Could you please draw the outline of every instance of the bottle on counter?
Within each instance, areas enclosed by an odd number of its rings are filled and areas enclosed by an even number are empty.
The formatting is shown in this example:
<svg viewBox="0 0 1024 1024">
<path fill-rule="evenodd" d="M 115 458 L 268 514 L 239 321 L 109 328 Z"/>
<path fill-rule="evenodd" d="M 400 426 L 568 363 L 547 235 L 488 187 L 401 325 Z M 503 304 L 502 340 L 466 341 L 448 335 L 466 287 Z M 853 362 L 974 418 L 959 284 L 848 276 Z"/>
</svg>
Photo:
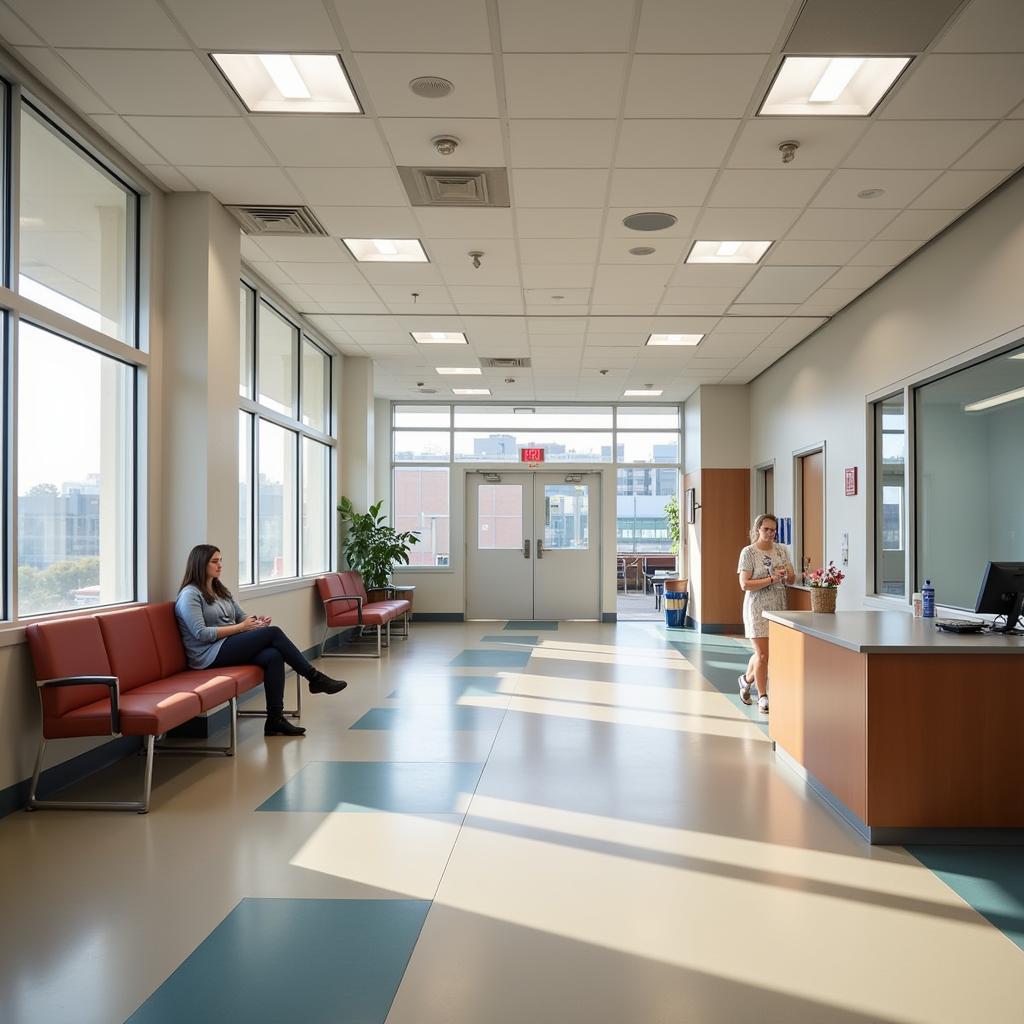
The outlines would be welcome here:
<svg viewBox="0 0 1024 1024">
<path fill-rule="evenodd" d="M 923 598 L 921 592 L 914 592 L 912 598 L 913 618 L 921 618 L 923 615 Z"/>
<path fill-rule="evenodd" d="M 935 618 L 935 591 L 930 579 L 926 579 L 922 588 L 921 594 L 922 600 L 922 613 L 925 618 Z"/>
</svg>

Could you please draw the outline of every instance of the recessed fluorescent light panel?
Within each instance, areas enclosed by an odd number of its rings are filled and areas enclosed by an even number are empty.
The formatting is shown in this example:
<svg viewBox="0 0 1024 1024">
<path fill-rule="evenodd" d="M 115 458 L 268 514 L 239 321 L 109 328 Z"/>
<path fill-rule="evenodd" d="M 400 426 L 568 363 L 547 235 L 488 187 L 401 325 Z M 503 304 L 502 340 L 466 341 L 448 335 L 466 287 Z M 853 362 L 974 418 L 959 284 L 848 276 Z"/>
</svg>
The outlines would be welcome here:
<svg viewBox="0 0 1024 1024">
<path fill-rule="evenodd" d="M 759 111 L 757 116 L 869 116 L 910 62 L 911 57 L 802 57 L 786 56 Z"/>
<path fill-rule="evenodd" d="M 646 345 L 651 346 L 695 346 L 699 344 L 705 335 L 701 334 L 694 334 L 672 333 L 666 334 L 651 334 L 647 340 Z"/>
<path fill-rule="evenodd" d="M 628 389 L 624 391 L 624 397 L 636 397 L 661 396 L 664 392 L 659 389 Z"/>
<path fill-rule="evenodd" d="M 772 241 L 699 241 L 694 242 L 686 259 L 686 263 L 739 264 L 755 264 L 759 262 L 771 246 Z"/>
<path fill-rule="evenodd" d="M 418 332 L 414 331 L 410 333 L 417 344 L 468 344 L 465 334 L 460 332 Z"/>
<path fill-rule="evenodd" d="M 469 396 L 491 396 L 491 391 L 487 388 L 453 388 L 452 393 L 456 395 Z"/>
<path fill-rule="evenodd" d="M 418 239 L 356 239 L 344 238 L 343 242 L 357 261 L 362 262 L 429 262 L 423 247 Z"/>
<path fill-rule="evenodd" d="M 337 54 L 249 54 L 211 53 L 211 57 L 249 112 L 332 113 L 363 114 L 362 109 L 354 93 L 340 58 Z"/>
<path fill-rule="evenodd" d="M 478 367 L 436 367 L 436 373 L 443 375 L 482 375 L 482 370 Z"/>
<path fill-rule="evenodd" d="M 1020 388 L 1008 392 L 993 396 L 989 398 L 975 402 L 964 405 L 965 412 L 979 412 L 1008 403 L 1024 399 L 1024 388 Z"/>
</svg>

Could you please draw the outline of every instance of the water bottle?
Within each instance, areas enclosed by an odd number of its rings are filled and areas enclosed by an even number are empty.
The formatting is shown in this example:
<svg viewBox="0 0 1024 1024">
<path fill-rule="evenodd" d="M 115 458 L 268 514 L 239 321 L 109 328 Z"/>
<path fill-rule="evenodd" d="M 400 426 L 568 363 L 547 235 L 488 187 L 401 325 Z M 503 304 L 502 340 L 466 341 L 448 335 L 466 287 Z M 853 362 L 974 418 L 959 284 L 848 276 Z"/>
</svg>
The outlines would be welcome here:
<svg viewBox="0 0 1024 1024">
<path fill-rule="evenodd" d="M 935 590 L 930 579 L 926 579 L 922 588 L 923 617 L 928 618 L 935 618 Z"/>
</svg>

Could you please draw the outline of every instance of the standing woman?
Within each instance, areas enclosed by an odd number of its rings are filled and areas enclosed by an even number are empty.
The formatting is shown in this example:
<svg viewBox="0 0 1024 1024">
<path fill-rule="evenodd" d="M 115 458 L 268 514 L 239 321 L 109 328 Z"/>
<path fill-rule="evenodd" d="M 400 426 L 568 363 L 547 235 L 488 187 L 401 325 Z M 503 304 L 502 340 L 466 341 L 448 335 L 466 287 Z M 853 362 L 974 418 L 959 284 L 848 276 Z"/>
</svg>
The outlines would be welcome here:
<svg viewBox="0 0 1024 1024">
<path fill-rule="evenodd" d="M 213 545 L 202 544 L 192 548 L 174 608 L 190 668 L 198 669 L 254 664 L 263 668 L 267 713 L 264 735 L 302 736 L 306 730 L 288 722 L 283 716 L 285 664 L 309 681 L 310 693 L 337 693 L 346 687 L 347 682 L 332 679 L 312 666 L 279 627 L 270 625 L 270 617 L 247 616 L 220 580 L 223 563 L 220 550 Z"/>
<path fill-rule="evenodd" d="M 769 654 L 768 621 L 761 616 L 764 611 L 785 610 L 787 601 L 785 584 L 794 582 L 795 574 L 784 547 L 775 543 L 778 522 L 773 515 L 761 514 L 756 519 L 750 534 L 752 543 L 740 551 L 738 568 L 739 584 L 744 593 L 743 612 L 745 635 L 753 643 L 753 652 L 745 672 L 739 676 L 739 695 L 745 704 L 752 704 L 751 690 L 757 697 L 760 713 L 768 714 L 768 662 Z"/>
</svg>

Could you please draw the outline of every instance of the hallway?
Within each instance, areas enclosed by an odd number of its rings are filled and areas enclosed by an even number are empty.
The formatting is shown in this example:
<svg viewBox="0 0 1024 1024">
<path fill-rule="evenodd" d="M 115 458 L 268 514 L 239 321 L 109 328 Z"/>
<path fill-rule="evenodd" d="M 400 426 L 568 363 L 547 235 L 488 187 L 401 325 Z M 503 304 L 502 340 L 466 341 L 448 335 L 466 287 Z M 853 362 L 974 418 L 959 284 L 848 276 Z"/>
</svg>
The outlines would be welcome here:
<svg viewBox="0 0 1024 1024">
<path fill-rule="evenodd" d="M 747 655 L 740 639 L 666 632 L 659 623 L 420 623 L 380 661 L 330 662 L 351 684 L 341 696 L 305 699 L 306 738 L 265 740 L 258 721 L 243 719 L 237 759 L 157 758 L 151 814 L 16 813 L 0 822 L 0 896 L 7 920 L 28 923 L 0 938 L 0 986 L 10 1024 L 318 1021 L 402 1024 L 675 1024 L 679 1022 L 1019 1022 L 1024 1001 L 1024 952 L 904 849 L 867 847 L 775 759 L 764 721 L 736 697 L 733 682 Z M 136 786 L 142 763 L 130 758 L 77 787 L 109 793 Z M 1020 929 L 1020 904 L 1005 911 L 1003 930 Z"/>
</svg>

